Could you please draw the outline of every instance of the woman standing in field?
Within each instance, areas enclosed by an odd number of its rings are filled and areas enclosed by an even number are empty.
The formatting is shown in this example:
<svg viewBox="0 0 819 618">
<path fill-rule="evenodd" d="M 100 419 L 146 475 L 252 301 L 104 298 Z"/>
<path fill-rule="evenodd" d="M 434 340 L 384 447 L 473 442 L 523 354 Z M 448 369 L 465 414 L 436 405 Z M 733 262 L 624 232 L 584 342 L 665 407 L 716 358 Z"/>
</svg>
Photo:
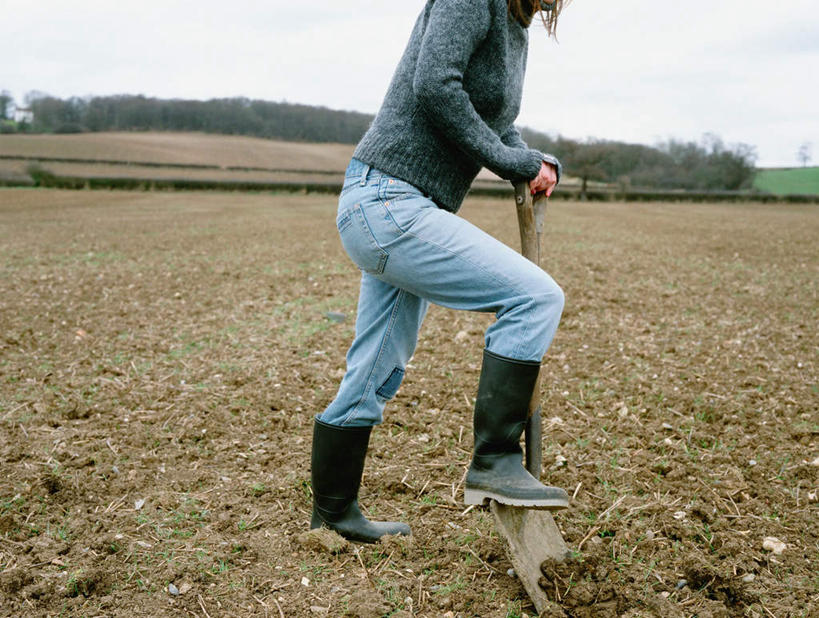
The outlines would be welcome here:
<svg viewBox="0 0 819 618">
<path fill-rule="evenodd" d="M 564 0 L 426 0 L 378 115 L 353 154 L 339 201 L 337 224 L 344 248 L 362 272 L 355 338 L 347 354 L 347 370 L 334 401 L 315 420 L 311 462 L 314 500 L 311 528 L 326 526 L 355 541 L 376 542 L 382 535 L 411 533 L 405 522 L 370 522 L 360 512 L 357 499 L 371 428 L 381 422 L 385 403 L 395 395 L 417 342 L 418 331 L 430 302 L 456 309 L 496 313 L 497 320 L 486 331 L 482 367 L 474 413 L 474 452 L 465 483 L 465 502 L 476 505 L 490 498 L 506 504 L 554 509 L 568 506 L 566 491 L 539 483 L 523 468 L 520 440 L 541 361 L 557 329 L 563 306 L 563 292 L 550 276 L 524 257 L 455 214 L 481 166 L 512 182 L 529 181 L 532 192 L 550 194 L 560 178 L 560 164 L 554 157 L 528 148 L 513 125 L 519 111 L 528 47 L 528 27 L 539 13 L 551 36 Z"/>
</svg>

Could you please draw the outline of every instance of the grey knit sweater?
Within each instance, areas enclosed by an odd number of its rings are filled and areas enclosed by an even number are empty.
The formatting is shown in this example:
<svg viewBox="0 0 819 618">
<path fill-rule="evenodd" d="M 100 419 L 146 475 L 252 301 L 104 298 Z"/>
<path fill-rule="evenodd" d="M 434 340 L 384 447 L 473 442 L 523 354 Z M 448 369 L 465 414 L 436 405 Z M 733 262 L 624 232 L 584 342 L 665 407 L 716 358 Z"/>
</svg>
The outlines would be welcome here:
<svg viewBox="0 0 819 618">
<path fill-rule="evenodd" d="M 508 14 L 507 0 L 429 0 L 419 17 L 379 112 L 354 153 L 354 157 L 382 171 L 411 183 L 431 196 L 440 207 L 453 212 L 458 210 L 472 182 L 482 166 L 513 182 L 533 179 L 538 173 L 543 159 L 560 166 L 555 158 L 527 147 L 513 123 L 519 111 L 528 49 L 528 31 Z"/>
</svg>

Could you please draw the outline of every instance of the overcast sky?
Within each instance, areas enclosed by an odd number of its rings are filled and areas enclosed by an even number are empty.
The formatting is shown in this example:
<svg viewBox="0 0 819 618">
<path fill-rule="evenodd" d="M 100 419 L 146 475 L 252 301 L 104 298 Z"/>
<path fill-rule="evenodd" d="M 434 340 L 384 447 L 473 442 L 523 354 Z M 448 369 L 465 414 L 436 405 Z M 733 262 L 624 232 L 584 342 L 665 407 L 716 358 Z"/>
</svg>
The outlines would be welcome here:
<svg viewBox="0 0 819 618">
<path fill-rule="evenodd" d="M 561 17 L 558 43 L 547 39 L 539 26 L 531 27 L 529 67 L 518 124 L 574 138 L 594 137 L 652 144 L 671 137 L 698 141 L 705 132 L 716 132 L 727 143 L 745 142 L 757 147 L 759 165 L 796 165 L 795 151 L 805 142 L 813 143 L 814 163 L 819 159 L 819 13 L 815 0 L 713 0 L 709 2 L 682 2 L 674 0 L 574 0 Z M 168 98 L 206 98 L 236 96 L 319 105 L 375 113 L 424 0 L 340 0 L 245 1 L 102 0 L 0 0 L 0 89 L 8 89 L 20 103 L 28 90 L 40 90 L 59 97 L 129 93 Z"/>
</svg>

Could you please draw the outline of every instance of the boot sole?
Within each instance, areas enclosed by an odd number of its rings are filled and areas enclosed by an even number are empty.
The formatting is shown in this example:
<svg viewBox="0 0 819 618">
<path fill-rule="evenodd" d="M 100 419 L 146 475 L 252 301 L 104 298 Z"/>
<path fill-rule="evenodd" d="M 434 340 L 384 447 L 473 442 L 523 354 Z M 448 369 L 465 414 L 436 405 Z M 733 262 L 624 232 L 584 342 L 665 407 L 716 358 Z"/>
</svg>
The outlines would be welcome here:
<svg viewBox="0 0 819 618">
<path fill-rule="evenodd" d="M 558 510 L 568 508 L 568 499 L 559 498 L 545 499 L 529 499 L 513 498 L 493 492 L 483 490 L 465 489 L 464 498 L 465 505 L 483 505 L 492 500 L 505 505 L 544 510 Z"/>
</svg>

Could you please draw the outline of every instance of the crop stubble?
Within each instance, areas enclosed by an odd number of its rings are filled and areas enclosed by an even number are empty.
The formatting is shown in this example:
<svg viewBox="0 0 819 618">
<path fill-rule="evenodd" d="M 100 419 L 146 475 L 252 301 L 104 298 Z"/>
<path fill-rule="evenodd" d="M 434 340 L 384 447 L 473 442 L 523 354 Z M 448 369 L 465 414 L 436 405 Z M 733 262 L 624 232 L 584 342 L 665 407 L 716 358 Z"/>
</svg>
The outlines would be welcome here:
<svg viewBox="0 0 819 618">
<path fill-rule="evenodd" d="M 147 615 L 321 615 L 514 616 L 532 610 L 514 577 L 488 510 L 463 510 L 460 489 L 471 446 L 471 405 L 479 369 L 483 332 L 492 317 L 432 309 L 404 384 L 374 435 L 361 500 L 371 516 L 405 519 L 413 526 L 414 538 L 330 553 L 302 540 L 310 509 L 309 452 L 312 418 L 333 396 L 351 338 L 358 278 L 336 238 L 332 198 L 278 195 L 109 193 L 0 190 L 0 462 L 0 614 L 43 616 L 60 612 L 128 616 L 136 605 Z M 803 206 L 551 203 L 548 215 L 548 269 L 566 290 L 567 304 L 559 334 L 544 364 L 545 477 L 573 494 L 572 508 L 556 518 L 577 558 L 568 565 L 545 565 L 543 582 L 558 616 L 813 616 L 817 610 L 817 478 L 819 389 L 816 377 L 819 210 Z M 462 214 L 517 247 L 512 203 L 474 199 Z M 787 543 L 781 556 L 761 548 L 769 535 Z M 348 314 L 340 325 L 324 318 L 328 310 Z"/>
</svg>

